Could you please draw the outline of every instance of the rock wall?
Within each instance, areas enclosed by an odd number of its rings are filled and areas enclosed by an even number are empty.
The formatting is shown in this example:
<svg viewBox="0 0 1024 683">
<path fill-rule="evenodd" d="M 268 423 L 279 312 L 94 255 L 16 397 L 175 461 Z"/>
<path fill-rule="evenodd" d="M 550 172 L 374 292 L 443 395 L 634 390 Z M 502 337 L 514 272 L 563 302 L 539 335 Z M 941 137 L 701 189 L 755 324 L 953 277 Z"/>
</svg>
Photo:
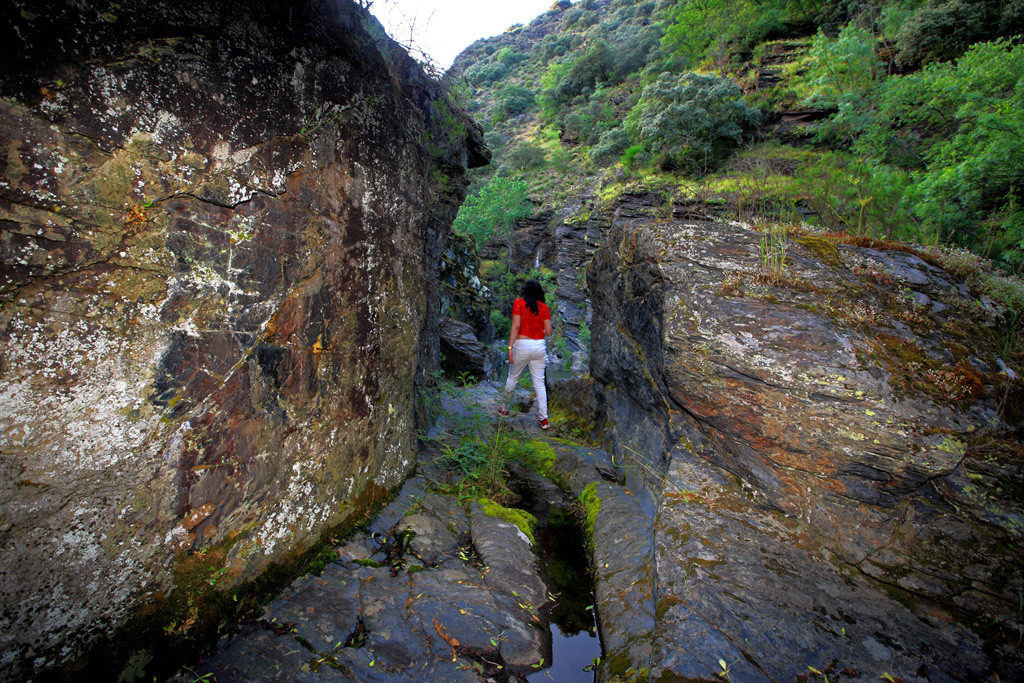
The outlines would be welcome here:
<svg viewBox="0 0 1024 683">
<path fill-rule="evenodd" d="M 464 195 L 466 167 L 487 162 L 478 130 L 364 10 L 347 0 L 229 3 L 170 0 L 118 3 L 84 2 L 23 2 L 12 8 L 0 84 L 0 436 L 0 562 L 2 678 L 25 678 L 75 661 L 115 631 L 155 620 L 157 632 L 190 639 L 217 603 L 237 601 L 239 588 L 315 545 L 325 532 L 352 523 L 403 480 L 414 465 L 415 376 L 437 367 L 438 269 L 449 226 Z"/>
<path fill-rule="evenodd" d="M 773 275 L 763 269 L 760 232 L 740 224 L 670 221 L 622 210 L 588 272 L 594 310 L 592 376 L 602 386 L 600 407 L 622 476 L 639 501 L 638 534 L 650 539 L 649 552 L 598 574 L 599 584 L 630 568 L 648 591 L 652 613 L 603 620 L 612 676 L 646 667 L 652 674 L 705 678 L 725 672 L 735 680 L 785 680 L 830 667 L 831 677 L 856 671 L 931 679 L 1020 676 L 1018 599 L 1024 580 L 1015 550 L 1024 536 L 1019 492 L 1024 490 L 1019 441 L 1021 385 L 1004 344 L 1008 314 L 941 268 L 911 252 L 854 246 L 811 234 L 789 236 L 785 267 Z"/>
</svg>

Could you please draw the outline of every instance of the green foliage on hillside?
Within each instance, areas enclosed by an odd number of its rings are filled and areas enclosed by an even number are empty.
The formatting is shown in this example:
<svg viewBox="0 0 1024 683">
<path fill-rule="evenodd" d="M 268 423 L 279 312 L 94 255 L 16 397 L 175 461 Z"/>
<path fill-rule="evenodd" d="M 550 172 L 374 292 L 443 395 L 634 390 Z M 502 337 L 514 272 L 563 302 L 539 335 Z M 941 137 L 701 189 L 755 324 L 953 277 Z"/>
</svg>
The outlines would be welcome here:
<svg viewBox="0 0 1024 683">
<path fill-rule="evenodd" d="M 460 61 L 470 90 L 472 112 L 484 125 L 495 156 L 491 167 L 480 171 L 473 188 L 482 193 L 492 177 L 522 181 L 535 203 L 557 209 L 600 187 L 602 197 L 633 180 L 669 188 L 676 196 L 725 206 L 742 217 L 752 211 L 801 218 L 824 227 L 869 236 L 959 245 L 993 258 L 1004 268 L 1024 270 L 1024 51 L 1015 35 L 1024 34 L 1024 0 L 584 0 L 558 3 L 529 25 L 475 44 Z M 824 109 L 825 119 L 768 145 L 779 116 L 786 109 Z M 761 79 L 762 72 L 776 74 L 775 81 Z"/>
<path fill-rule="evenodd" d="M 625 127 L 633 140 L 651 154 L 659 168 L 666 171 L 707 171 L 716 166 L 735 148 L 750 140 L 760 121 L 760 113 L 748 107 L 742 100 L 739 86 L 729 79 L 689 72 L 680 76 L 666 72 L 645 88 L 637 104 L 627 117 Z"/>
<path fill-rule="evenodd" d="M 516 220 L 529 214 L 530 210 L 526 192 L 527 186 L 523 181 L 504 177 L 494 177 L 476 194 L 469 196 L 464 203 L 453 225 L 453 229 L 457 232 L 473 236 L 478 244 L 485 242 L 493 236 L 504 234 Z"/>
</svg>

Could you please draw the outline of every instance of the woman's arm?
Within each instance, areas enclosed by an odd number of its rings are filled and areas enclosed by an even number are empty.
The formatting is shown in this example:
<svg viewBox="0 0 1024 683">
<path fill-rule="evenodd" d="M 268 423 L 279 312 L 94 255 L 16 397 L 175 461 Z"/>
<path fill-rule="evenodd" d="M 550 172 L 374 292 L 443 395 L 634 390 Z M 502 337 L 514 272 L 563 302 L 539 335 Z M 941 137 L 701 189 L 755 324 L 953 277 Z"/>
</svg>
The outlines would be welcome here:
<svg viewBox="0 0 1024 683">
<path fill-rule="evenodd" d="M 544 320 L 544 335 L 545 339 L 550 336 L 551 336 L 552 332 L 552 326 L 550 318 Z"/>
<path fill-rule="evenodd" d="M 513 314 L 508 347 L 508 359 L 510 363 L 513 362 L 512 351 L 514 344 L 516 340 L 521 323 L 521 315 L 514 315 Z"/>
</svg>

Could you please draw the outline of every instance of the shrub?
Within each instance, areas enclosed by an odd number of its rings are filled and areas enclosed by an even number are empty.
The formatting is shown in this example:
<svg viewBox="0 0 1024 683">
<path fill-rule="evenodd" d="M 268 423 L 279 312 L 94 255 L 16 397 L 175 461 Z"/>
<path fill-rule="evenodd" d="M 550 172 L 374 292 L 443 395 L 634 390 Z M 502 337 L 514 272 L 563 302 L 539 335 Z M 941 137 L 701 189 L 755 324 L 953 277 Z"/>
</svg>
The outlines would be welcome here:
<svg viewBox="0 0 1024 683">
<path fill-rule="evenodd" d="M 462 205 L 452 227 L 456 232 L 473 236 L 478 245 L 491 238 L 496 230 L 508 230 L 516 220 L 530 213 L 530 206 L 526 198 L 526 185 L 523 181 L 494 176 L 476 195 L 469 196 Z"/>
<path fill-rule="evenodd" d="M 506 76 L 509 70 L 508 66 L 500 62 L 488 60 L 477 64 L 471 67 L 465 71 L 465 77 L 470 84 L 476 87 L 482 87 L 490 84 Z"/>
<path fill-rule="evenodd" d="M 620 127 L 617 127 L 603 133 L 597 142 L 590 151 L 590 156 L 591 160 L 597 163 L 606 162 L 619 157 L 625 152 L 630 143 L 630 137 L 627 131 Z"/>
<path fill-rule="evenodd" d="M 533 91 L 518 85 L 508 85 L 503 88 L 499 96 L 498 109 L 504 116 L 516 116 L 526 111 L 535 105 L 536 99 Z"/>
<path fill-rule="evenodd" d="M 615 83 L 621 82 L 632 73 L 643 67 L 647 63 L 650 53 L 659 45 L 661 38 L 661 33 L 659 28 L 655 26 L 641 26 L 625 25 L 615 32 L 615 41 L 611 44 L 607 70 L 610 82 Z"/>
<path fill-rule="evenodd" d="M 898 50 L 897 61 L 901 66 L 916 66 L 928 61 L 943 61 L 955 58 L 964 53 L 968 46 L 984 37 L 990 12 L 987 2 L 959 0 L 948 0 L 938 3 L 933 0 L 909 17 L 895 36 L 895 43 Z"/>
<path fill-rule="evenodd" d="M 484 138 L 484 142 L 487 147 L 492 150 L 497 151 L 504 147 L 506 141 L 504 135 L 495 131 L 485 133 Z"/>
<path fill-rule="evenodd" d="M 526 56 L 514 50 L 511 47 L 507 46 L 499 50 L 495 56 L 496 60 L 507 67 L 512 67 L 526 59 Z"/>
<path fill-rule="evenodd" d="M 1024 47 L 1005 41 L 974 44 L 956 63 L 929 64 L 918 73 L 888 78 L 880 92 L 876 116 L 866 120 L 855 149 L 875 159 L 899 162 L 918 169 L 914 213 L 943 238 L 963 246 L 981 249 L 1008 263 L 1019 264 L 1024 253 L 1024 56 Z"/>
<path fill-rule="evenodd" d="M 524 142 L 518 144 L 505 154 L 503 161 L 507 165 L 512 168 L 520 171 L 543 166 L 546 162 L 546 157 L 544 152 L 539 146 L 529 142 Z"/>
<path fill-rule="evenodd" d="M 694 170 L 708 170 L 718 164 L 736 147 L 751 139 L 760 122 L 760 113 L 748 107 L 742 100 L 740 87 L 729 79 L 689 72 L 679 77 L 665 72 L 658 80 L 645 88 L 639 101 L 627 117 L 626 128 L 633 139 L 638 141 L 654 156 L 670 154 L 679 166 Z"/>
<path fill-rule="evenodd" d="M 494 328 L 495 337 L 498 339 L 507 338 L 510 333 L 511 327 L 511 319 L 496 308 L 489 313 L 490 320 Z"/>
<path fill-rule="evenodd" d="M 810 88 L 809 103 L 822 107 L 838 106 L 841 102 L 860 101 L 882 73 L 882 64 L 874 52 L 875 38 L 869 31 L 849 24 L 841 30 L 837 38 L 829 38 L 820 29 L 812 41 L 807 77 Z"/>
<path fill-rule="evenodd" d="M 632 169 L 646 158 L 645 149 L 643 144 L 635 144 L 627 148 L 623 153 L 620 162 L 626 169 Z"/>
</svg>

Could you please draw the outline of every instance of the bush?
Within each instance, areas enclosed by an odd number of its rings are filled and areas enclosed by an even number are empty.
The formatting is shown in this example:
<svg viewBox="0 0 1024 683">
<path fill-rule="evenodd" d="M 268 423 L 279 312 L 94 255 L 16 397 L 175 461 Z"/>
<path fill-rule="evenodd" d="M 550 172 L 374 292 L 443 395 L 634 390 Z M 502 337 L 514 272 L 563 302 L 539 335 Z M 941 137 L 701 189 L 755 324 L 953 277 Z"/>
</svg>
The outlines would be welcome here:
<svg viewBox="0 0 1024 683">
<path fill-rule="evenodd" d="M 608 57 L 609 64 L 607 69 L 610 82 L 619 83 L 626 79 L 629 75 L 643 67 L 647 62 L 651 51 L 658 47 L 661 39 L 661 33 L 658 27 L 652 26 L 631 26 L 623 25 L 615 34 L 615 39 L 610 48 L 611 53 Z"/>
<path fill-rule="evenodd" d="M 508 85 L 501 90 L 495 115 L 496 117 L 505 118 L 519 115 L 534 106 L 536 99 L 533 91 L 518 85 Z"/>
<path fill-rule="evenodd" d="M 630 137 L 627 131 L 620 127 L 609 130 L 602 134 L 597 142 L 590 151 L 590 159 L 596 163 L 606 162 L 619 157 L 625 152 L 630 143 Z"/>
<path fill-rule="evenodd" d="M 927 61 L 945 61 L 962 55 L 971 44 L 985 37 L 990 12 L 989 3 L 976 0 L 948 0 L 940 3 L 933 0 L 909 17 L 894 38 L 898 53 L 896 59 L 901 66 L 918 66 Z"/>
<path fill-rule="evenodd" d="M 510 151 L 506 153 L 503 159 L 504 164 L 512 168 L 520 171 L 543 166 L 546 162 L 546 157 L 543 150 L 539 146 L 529 142 L 524 142 L 513 147 Z"/>
<path fill-rule="evenodd" d="M 456 233 L 472 235 L 477 244 L 481 244 L 491 238 L 496 231 L 508 230 L 516 220 L 529 214 L 531 208 L 527 200 L 526 184 L 522 181 L 495 176 L 483 187 L 478 194 L 469 196 L 462 205 L 452 227 Z"/>
<path fill-rule="evenodd" d="M 760 113 L 748 107 L 742 100 L 740 87 L 729 79 L 689 72 L 679 77 L 665 72 L 658 80 L 645 88 L 639 101 L 627 117 L 626 129 L 633 139 L 639 141 L 653 157 L 670 153 L 678 166 L 693 171 L 707 171 L 726 158 L 733 149 L 751 139 L 760 122 Z"/>
<path fill-rule="evenodd" d="M 500 62 L 489 60 L 476 64 L 465 71 L 465 77 L 470 84 L 476 87 L 483 87 L 503 78 L 507 75 L 509 70 L 508 66 Z"/>
<path fill-rule="evenodd" d="M 645 146 L 641 144 L 636 144 L 628 147 L 624 152 L 620 160 L 621 165 L 628 169 L 632 169 L 636 166 L 641 164 L 646 158 Z"/>
<path fill-rule="evenodd" d="M 926 224 L 957 245 L 982 249 L 1009 263 L 1019 263 L 1024 249 L 1024 213 L 1024 60 L 1024 47 L 1006 41 L 975 44 L 957 63 L 930 64 L 918 73 L 888 78 L 880 92 L 876 115 L 866 120 L 855 148 L 874 159 L 896 161 L 918 169 L 914 211 Z"/>
<path fill-rule="evenodd" d="M 484 138 L 484 142 L 487 147 L 492 150 L 497 151 L 503 148 L 506 141 L 504 135 L 494 131 L 485 133 Z"/>
<path fill-rule="evenodd" d="M 500 339 L 507 338 L 511 330 L 511 319 L 507 315 L 496 309 L 492 309 L 489 314 L 490 320 L 494 328 L 495 338 Z"/>
<path fill-rule="evenodd" d="M 865 29 L 849 25 L 841 30 L 838 37 L 830 38 L 819 29 L 812 42 L 807 76 L 810 92 L 809 103 L 821 107 L 834 107 L 843 102 L 859 101 L 865 97 L 875 82 L 882 74 L 882 63 L 874 52 L 875 37 Z"/>
</svg>

